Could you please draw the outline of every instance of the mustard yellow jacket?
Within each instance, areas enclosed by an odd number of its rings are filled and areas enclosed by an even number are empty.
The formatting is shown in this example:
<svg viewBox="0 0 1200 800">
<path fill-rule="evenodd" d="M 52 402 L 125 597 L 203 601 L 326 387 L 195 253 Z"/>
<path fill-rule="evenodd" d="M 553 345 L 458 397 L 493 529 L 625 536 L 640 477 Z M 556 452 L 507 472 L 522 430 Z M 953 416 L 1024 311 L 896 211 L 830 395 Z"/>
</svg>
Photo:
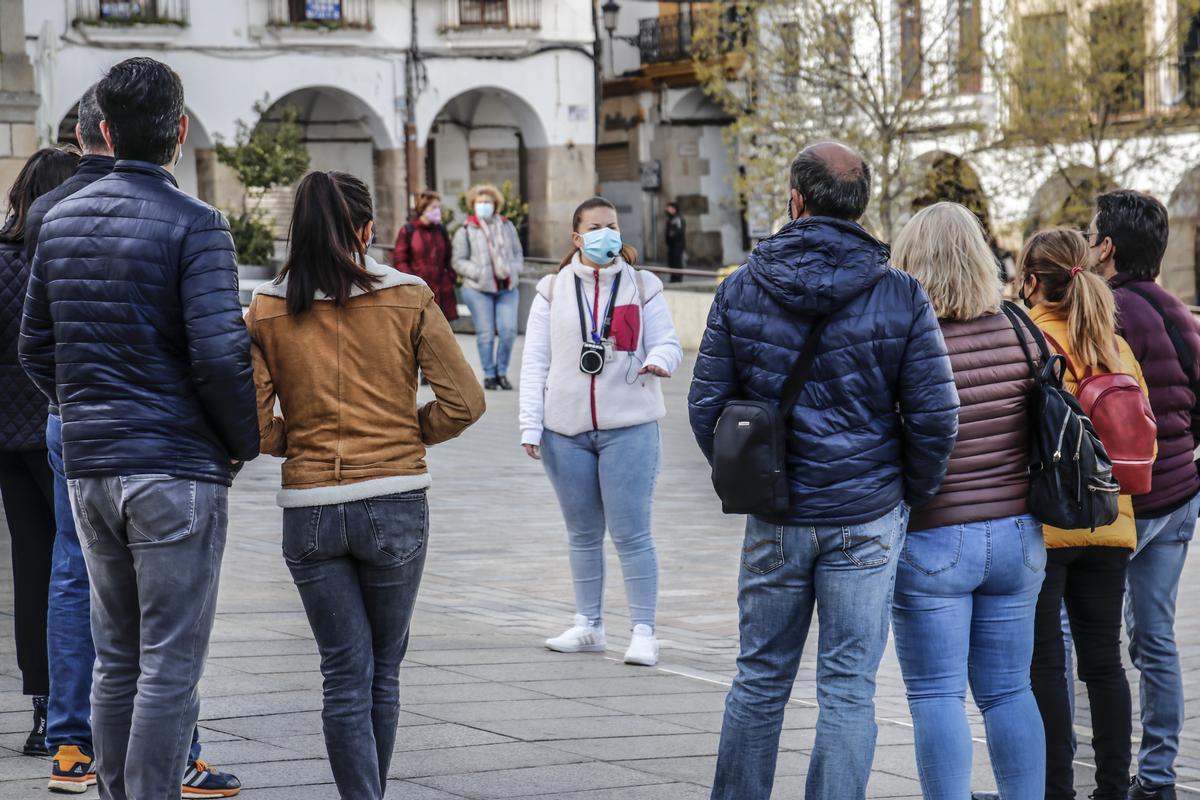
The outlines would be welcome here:
<svg viewBox="0 0 1200 800">
<path fill-rule="evenodd" d="M 1086 546 L 1105 546 L 1135 549 L 1137 537 L 1131 496 L 1122 494 L 1118 501 L 1118 519 L 1112 524 L 1092 531 L 1087 529 L 1065 530 L 1044 525 L 1044 537 L 1047 548 L 1056 548 Z M 1066 352 L 1078 369 L 1083 369 L 1069 347 L 1066 315 L 1039 304 L 1030 311 L 1030 316 L 1037 326 L 1054 339 Z M 1134 376 L 1142 387 L 1143 392 L 1148 392 L 1140 366 L 1126 341 L 1117 336 L 1123 371 Z M 1064 380 L 1065 388 L 1075 394 L 1079 385 L 1068 371 Z"/>
</svg>

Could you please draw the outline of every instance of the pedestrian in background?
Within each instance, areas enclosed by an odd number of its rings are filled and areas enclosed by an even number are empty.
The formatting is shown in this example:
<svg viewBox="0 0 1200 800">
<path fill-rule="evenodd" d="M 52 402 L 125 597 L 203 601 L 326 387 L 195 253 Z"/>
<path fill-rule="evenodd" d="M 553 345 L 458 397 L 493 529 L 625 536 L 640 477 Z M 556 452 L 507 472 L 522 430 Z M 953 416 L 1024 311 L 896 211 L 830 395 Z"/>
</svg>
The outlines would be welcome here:
<svg viewBox="0 0 1200 800">
<path fill-rule="evenodd" d="M 16 649 L 23 694 L 33 698 L 33 726 L 22 748 L 26 755 L 47 756 L 46 729 L 49 676 L 47 657 L 47 608 L 56 528 L 52 479 L 45 441 L 48 400 L 25 374 L 18 361 L 18 336 L 30 265 L 26 253 L 29 211 L 35 200 L 68 179 L 79 161 L 78 152 L 46 147 L 34 153 L 23 166 L 7 194 L 8 215 L 0 231 L 0 385 L 0 490 L 11 541 Z"/>
<path fill-rule="evenodd" d="M 660 420 L 667 414 L 660 381 L 670 377 L 682 362 L 682 353 L 659 278 L 635 268 L 637 251 L 622 242 L 616 209 L 608 200 L 596 196 L 577 206 L 572 219 L 572 251 L 561 261 L 559 272 L 540 280 L 527 325 L 521 377 L 520 408 L 521 442 L 530 458 L 541 459 L 558 497 L 567 529 L 576 608 L 574 626 L 545 643 L 549 650 L 567 653 L 605 651 L 606 637 L 603 616 L 605 530 L 609 530 L 622 565 L 633 635 L 624 662 L 648 667 L 657 663 L 659 647 L 655 634 L 659 566 L 652 534 L 652 502 L 661 460 Z"/>
<path fill-rule="evenodd" d="M 1137 772 L 1129 793 L 1130 800 L 1174 800 L 1175 768 L 1184 720 L 1184 689 L 1174 628 L 1177 597 L 1184 564 L 1200 510 L 1200 477 L 1197 473 L 1194 451 L 1200 444 L 1200 401 L 1197 394 L 1197 378 L 1200 374 L 1200 336 L 1191 312 L 1176 296 L 1156 283 L 1169 236 L 1168 210 L 1153 196 L 1125 189 L 1101 195 L 1086 237 L 1093 269 L 1108 281 L 1116 302 L 1118 333 L 1126 340 L 1143 371 L 1157 425 L 1158 454 L 1153 469 L 1151 492 L 1132 498 L 1138 543 L 1127 568 L 1125 616 L 1131 660 L 1140 673 L 1140 713 L 1142 729 Z"/>
<path fill-rule="evenodd" d="M 451 245 L 448 234 L 442 220 L 442 204 L 440 194 L 424 189 L 417 197 L 412 218 L 398 233 L 393 253 L 393 266 L 399 271 L 421 277 L 434 293 L 437 304 L 449 322 L 458 319 L 458 306 L 456 294 L 456 274 L 451 265 Z"/>
<path fill-rule="evenodd" d="M 954 446 L 959 411 L 954 378 L 935 312 L 917 280 L 889 266 L 889 250 L 858 225 L 870 197 L 870 170 L 858 153 L 829 142 L 806 147 L 792 162 L 788 208 L 793 221 L 757 246 L 747 263 L 719 286 L 710 312 L 689 397 L 691 426 L 704 455 L 713 462 L 716 422 L 729 402 L 740 399 L 779 403 L 790 372 L 809 337 L 823 324 L 806 385 L 788 421 L 787 471 L 791 489 L 787 519 L 747 518 L 739 585 L 741 647 L 737 675 L 727 699 L 712 798 L 716 800 L 755 800 L 771 796 L 783 718 L 815 608 L 821 625 L 817 657 L 817 699 L 820 709 L 804 794 L 811 800 L 863 800 L 873 760 L 877 730 L 874 713 L 875 675 L 886 645 L 897 564 L 910 512 L 937 494 Z"/>
<path fill-rule="evenodd" d="M 1045 580 L 1037 602 L 1031 680 L 1044 725 L 1046 744 L 1046 799 L 1059 800 L 1074 798 L 1071 685 L 1067 672 L 1060 609 L 1065 601 L 1081 681 L 1087 686 L 1092 723 L 1097 785 L 1096 800 L 1124 800 L 1129 790 L 1132 728 L 1130 691 L 1121 658 L 1121 626 L 1127 562 L 1138 541 L 1131 498 L 1123 493 L 1118 500 L 1118 518 L 1113 524 L 1095 529 L 1063 530 L 1045 525 L 1044 532 L 1048 554 Z M 1085 374 L 1128 373 L 1146 390 L 1142 370 L 1125 340 L 1116 335 L 1114 295 L 1103 279 L 1088 270 L 1088 246 L 1079 231 L 1058 229 L 1039 232 L 1027 242 L 1018 259 L 1018 277 L 1021 295 L 1033 319 L 1053 348 L 1069 360 L 1063 386 L 1076 394 Z"/>
<path fill-rule="evenodd" d="M 463 298 L 470 310 L 486 389 L 512 390 L 507 376 L 512 350 L 517 336 L 519 301 L 518 284 L 523 265 L 524 256 L 517 231 L 511 222 L 499 213 L 504 201 L 503 195 L 494 185 L 473 186 L 466 196 L 470 214 L 454 236 L 452 261 L 454 269 L 463 280 Z"/>
<path fill-rule="evenodd" d="M 421 279 L 381 266 L 366 253 L 374 229 L 372 201 L 367 186 L 355 176 L 338 172 L 312 172 L 297 186 L 287 257 L 279 278 L 257 288 L 245 319 L 252 340 L 259 423 L 264 452 L 285 458 L 278 501 L 283 508 L 283 555 L 297 587 L 320 652 L 324 682 L 323 725 L 327 754 L 341 798 L 379 800 L 385 792 L 399 714 L 399 674 L 430 535 L 426 491 L 431 483 L 425 467 L 426 447 L 456 437 L 484 413 L 484 395 L 431 291 Z M 418 367 L 429 380 L 437 399 L 417 407 Z"/>
<path fill-rule="evenodd" d="M 1038 345 L 1022 323 L 1018 330 L 1001 309 L 1003 288 L 979 218 L 962 205 L 941 202 L 919 211 L 897 236 L 891 262 L 921 282 L 938 317 L 954 373 L 960 403 L 958 432 L 947 473 L 938 494 L 911 515 L 898 569 L 893 607 L 895 642 L 913 718 L 919 776 L 925 800 L 964 800 L 969 797 L 974 745 L 964 706 L 968 684 L 983 715 L 992 767 L 1002 798 L 1038 798 L 1045 785 L 1045 748 L 1040 716 L 1030 685 L 1035 609 L 1045 570 L 1046 555 L 1041 524 L 1029 515 L 1030 395 L 1034 382 Z"/>
<path fill-rule="evenodd" d="M 52 207 L 42 222 L 21 329 L 20 362 L 45 395 L 60 404 L 66 476 L 92 587 L 91 626 L 97 657 L 92 693 L 92 726 L 101 799 L 178 797 L 187 769 L 188 791 L 237 790 L 236 781 L 187 764 L 198 713 L 198 683 L 203 673 L 214 616 L 228 517 L 228 488 L 241 463 L 258 455 L 258 441 L 249 341 L 241 316 L 233 242 L 223 214 L 180 191 L 172 173 L 188 131 L 182 83 L 172 69 L 150 58 L 131 58 L 111 67 L 96 89 L 103 135 L 118 160 L 115 170 Z"/>
<path fill-rule="evenodd" d="M 679 211 L 678 205 L 674 202 L 669 202 L 666 207 L 667 220 L 665 234 L 668 256 L 668 265 L 671 269 L 680 270 L 685 267 L 686 259 L 686 223 Z M 674 272 L 669 278 L 672 283 L 682 282 L 683 276 Z"/>
</svg>

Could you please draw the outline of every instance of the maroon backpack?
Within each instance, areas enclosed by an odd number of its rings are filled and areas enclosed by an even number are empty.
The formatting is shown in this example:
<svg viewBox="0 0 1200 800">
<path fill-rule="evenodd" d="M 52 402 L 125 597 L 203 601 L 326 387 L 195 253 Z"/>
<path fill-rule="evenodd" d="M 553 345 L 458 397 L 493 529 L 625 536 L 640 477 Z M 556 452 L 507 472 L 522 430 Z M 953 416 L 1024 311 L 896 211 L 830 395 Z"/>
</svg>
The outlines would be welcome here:
<svg viewBox="0 0 1200 800">
<path fill-rule="evenodd" d="M 1136 496 L 1148 493 L 1151 488 L 1152 470 L 1156 455 L 1157 424 L 1148 398 L 1135 376 L 1125 373 L 1094 373 L 1090 366 L 1080 375 L 1063 347 L 1048 333 L 1044 336 L 1054 349 L 1065 358 L 1068 370 L 1077 383 L 1076 396 L 1083 411 L 1090 419 L 1113 464 L 1112 472 L 1121 489 L 1121 494 Z"/>
</svg>

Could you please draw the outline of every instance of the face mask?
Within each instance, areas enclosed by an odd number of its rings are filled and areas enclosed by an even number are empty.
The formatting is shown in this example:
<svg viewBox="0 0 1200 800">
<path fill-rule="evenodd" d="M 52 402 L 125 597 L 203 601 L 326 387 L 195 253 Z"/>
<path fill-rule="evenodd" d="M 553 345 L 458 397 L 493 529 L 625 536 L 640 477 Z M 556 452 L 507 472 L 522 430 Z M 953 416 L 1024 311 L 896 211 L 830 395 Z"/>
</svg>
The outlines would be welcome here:
<svg viewBox="0 0 1200 800">
<path fill-rule="evenodd" d="M 488 220 L 493 216 L 495 209 L 494 204 L 490 202 L 478 202 L 474 205 L 475 216 L 481 220 Z"/>
<path fill-rule="evenodd" d="M 1033 305 L 1027 298 L 1025 290 L 1024 285 L 1022 285 L 1018 292 L 1018 297 L 1021 301 L 1024 306 L 1028 309 L 1032 309 Z"/>
<path fill-rule="evenodd" d="M 435 224 L 440 222 L 442 218 L 442 209 L 438 207 L 426 211 L 424 215 L 427 221 Z"/>
<path fill-rule="evenodd" d="M 603 228 L 588 232 L 582 236 L 583 242 L 582 252 L 593 263 L 607 265 L 614 261 L 622 246 L 622 240 L 619 232 L 610 228 Z"/>
</svg>

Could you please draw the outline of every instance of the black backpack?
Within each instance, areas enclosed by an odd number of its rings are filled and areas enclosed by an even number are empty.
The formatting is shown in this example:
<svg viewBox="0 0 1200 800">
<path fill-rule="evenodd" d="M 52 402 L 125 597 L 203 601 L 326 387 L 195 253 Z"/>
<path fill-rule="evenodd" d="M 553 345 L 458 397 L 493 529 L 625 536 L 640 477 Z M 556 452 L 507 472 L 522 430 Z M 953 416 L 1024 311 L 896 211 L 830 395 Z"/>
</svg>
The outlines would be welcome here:
<svg viewBox="0 0 1200 800">
<path fill-rule="evenodd" d="M 769 401 L 735 400 L 726 404 L 715 426 L 712 467 L 713 484 L 726 514 L 748 514 L 768 519 L 785 519 L 790 507 L 790 489 L 786 461 L 786 444 L 791 414 L 810 375 L 820 336 L 830 317 L 824 317 L 814 324 L 785 384 L 779 405 Z"/>
<path fill-rule="evenodd" d="M 1023 311 L 1007 301 L 1003 307 L 1034 377 L 1030 406 L 1030 453 L 1028 506 L 1030 514 L 1042 523 L 1063 529 L 1094 529 L 1111 524 L 1117 519 L 1120 489 L 1112 474 L 1112 463 L 1089 418 L 1085 415 L 1076 398 L 1062 386 L 1066 363 L 1063 356 L 1051 353 L 1042 333 Z M 1028 329 L 1039 348 L 1042 364 L 1040 371 L 1035 367 L 1022 327 Z"/>
</svg>

